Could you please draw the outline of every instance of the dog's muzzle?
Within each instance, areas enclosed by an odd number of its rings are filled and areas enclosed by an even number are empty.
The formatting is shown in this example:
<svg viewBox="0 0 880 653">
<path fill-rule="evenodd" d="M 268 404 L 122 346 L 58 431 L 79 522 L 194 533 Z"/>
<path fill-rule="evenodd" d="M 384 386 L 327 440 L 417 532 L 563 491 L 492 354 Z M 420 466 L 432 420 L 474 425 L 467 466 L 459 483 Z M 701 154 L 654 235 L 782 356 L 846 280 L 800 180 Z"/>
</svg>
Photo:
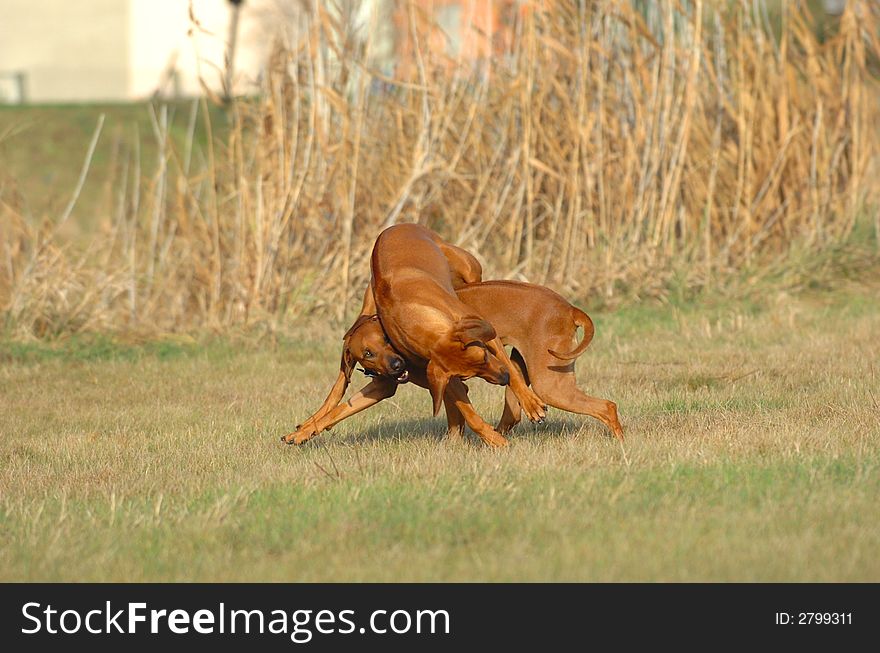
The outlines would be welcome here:
<svg viewBox="0 0 880 653">
<path fill-rule="evenodd" d="M 403 372 L 394 378 L 398 384 L 403 384 L 408 382 L 409 378 L 409 370 L 404 370 Z M 383 376 L 377 372 L 363 368 L 359 370 L 366 376 L 372 378 L 377 378 Z"/>
</svg>

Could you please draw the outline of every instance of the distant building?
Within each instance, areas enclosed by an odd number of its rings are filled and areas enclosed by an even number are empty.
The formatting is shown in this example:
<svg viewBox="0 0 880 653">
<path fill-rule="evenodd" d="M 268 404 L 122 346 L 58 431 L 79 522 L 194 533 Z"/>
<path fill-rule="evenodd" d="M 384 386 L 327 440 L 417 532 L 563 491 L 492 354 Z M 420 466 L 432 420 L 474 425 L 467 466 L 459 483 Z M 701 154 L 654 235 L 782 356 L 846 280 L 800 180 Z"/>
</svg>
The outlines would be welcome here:
<svg viewBox="0 0 880 653">
<path fill-rule="evenodd" d="M 130 101 L 158 94 L 165 96 L 196 95 L 203 93 L 202 82 L 215 94 L 223 89 L 226 68 L 225 61 L 230 34 L 231 2 L 223 0 L 3 0 L 0 15 L 0 102 Z M 318 0 L 322 10 L 357 27 L 358 38 L 371 34 L 373 61 L 385 74 L 411 75 L 416 59 L 411 27 L 415 25 L 421 51 L 451 65 L 458 61 L 479 62 L 507 51 L 512 41 L 520 0 L 411 0 L 345 0 Z M 314 11 L 314 0 L 244 0 L 241 4 L 234 62 L 233 93 L 248 93 L 256 89 L 274 37 L 278 35 L 294 44 L 302 37 L 306 16 Z"/>
<path fill-rule="evenodd" d="M 410 14 L 412 9 L 405 3 L 396 3 L 393 13 L 394 31 L 394 53 L 398 70 L 406 73 L 415 64 L 416 52 L 412 35 L 414 26 L 423 56 L 427 53 L 445 58 L 451 66 L 463 62 L 478 63 L 507 53 L 513 41 L 516 22 L 522 4 L 517 0 L 414 0 L 412 4 L 416 10 L 411 21 Z"/>
<path fill-rule="evenodd" d="M 129 100 L 146 97 L 158 92 L 168 94 L 201 94 L 200 76 L 214 92 L 221 90 L 231 5 L 226 0 L 3 0 L 0 10 L 0 101 L 18 101 L 19 80 L 23 81 L 25 99 L 30 102 L 109 101 Z M 235 58 L 236 90 L 243 91 L 256 79 L 265 56 L 265 44 L 251 42 L 238 48 Z M 248 29 L 249 13 L 268 0 L 257 0 L 245 4 L 250 6 L 242 12 L 242 30 Z"/>
</svg>

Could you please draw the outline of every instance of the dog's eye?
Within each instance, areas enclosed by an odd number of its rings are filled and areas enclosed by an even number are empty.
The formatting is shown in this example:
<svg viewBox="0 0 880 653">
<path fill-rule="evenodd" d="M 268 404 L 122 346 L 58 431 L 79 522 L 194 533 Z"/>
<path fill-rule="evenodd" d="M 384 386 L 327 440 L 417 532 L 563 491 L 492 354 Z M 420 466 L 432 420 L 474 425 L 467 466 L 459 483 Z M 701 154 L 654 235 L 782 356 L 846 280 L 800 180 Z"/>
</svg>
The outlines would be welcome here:
<svg viewBox="0 0 880 653">
<path fill-rule="evenodd" d="M 373 353 L 368 349 L 365 349 L 363 353 L 364 358 L 365 358 L 369 359 L 373 357 Z"/>
</svg>

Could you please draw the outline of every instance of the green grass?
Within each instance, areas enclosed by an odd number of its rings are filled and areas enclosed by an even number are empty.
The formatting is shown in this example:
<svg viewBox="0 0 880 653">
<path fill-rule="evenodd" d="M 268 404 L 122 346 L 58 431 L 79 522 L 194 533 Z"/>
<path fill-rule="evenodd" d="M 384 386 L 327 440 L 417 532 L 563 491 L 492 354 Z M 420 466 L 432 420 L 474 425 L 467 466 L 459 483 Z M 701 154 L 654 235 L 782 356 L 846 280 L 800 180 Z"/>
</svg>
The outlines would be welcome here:
<svg viewBox="0 0 880 653">
<path fill-rule="evenodd" d="M 338 338 L 317 324 L 318 339 L 288 339 L 272 345 L 251 340 L 183 340 L 130 344 L 93 336 L 57 343 L 0 345 L 0 580 L 569 580 L 880 581 L 880 383 L 877 379 L 880 315 L 874 287 L 858 286 L 831 293 L 767 296 L 761 302 L 635 308 L 595 315 L 597 338 L 577 365 L 584 390 L 618 402 L 628 439 L 621 447 L 596 421 L 554 410 L 544 425 L 521 425 L 505 452 L 486 450 L 473 436 L 462 442 L 442 441 L 443 421 L 428 418 L 429 394 L 413 387 L 299 448 L 284 447 L 277 440 L 320 403 L 336 372 Z M 499 415 L 501 391 L 477 380 L 470 383 L 476 407 L 489 418 Z"/>
<path fill-rule="evenodd" d="M 156 171 L 158 149 L 148 102 L 133 103 L 50 105 L 0 105 L 0 179 L 4 201 L 18 205 L 24 215 L 37 222 L 44 219 L 57 220 L 63 212 L 73 193 L 100 115 L 105 114 L 105 122 L 90 167 L 88 177 L 68 226 L 68 236 L 92 235 L 103 219 L 112 215 L 116 199 L 114 193 L 121 181 L 126 159 L 132 160 L 139 144 L 142 177 L 149 180 Z M 169 133 L 174 144 L 181 152 L 186 141 L 192 105 L 190 100 L 168 104 Z M 200 110 L 194 134 L 195 162 L 201 156 L 207 141 L 204 117 Z M 210 117 L 214 133 L 222 133 L 227 120 L 223 108 L 209 106 Z"/>
</svg>

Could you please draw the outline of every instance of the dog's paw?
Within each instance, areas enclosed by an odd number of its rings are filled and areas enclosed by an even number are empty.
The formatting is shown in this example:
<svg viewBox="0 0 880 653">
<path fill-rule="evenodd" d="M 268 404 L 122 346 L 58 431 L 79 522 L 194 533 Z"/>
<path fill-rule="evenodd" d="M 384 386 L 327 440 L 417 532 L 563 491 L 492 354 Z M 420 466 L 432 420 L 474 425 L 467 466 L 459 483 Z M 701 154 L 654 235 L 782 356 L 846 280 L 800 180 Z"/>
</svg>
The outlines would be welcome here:
<svg viewBox="0 0 880 653">
<path fill-rule="evenodd" d="M 539 396 L 530 389 L 523 397 L 516 397 L 520 402 L 523 411 L 530 421 L 541 423 L 546 417 L 547 407 Z"/>
<path fill-rule="evenodd" d="M 281 438 L 281 441 L 288 445 L 299 445 L 303 444 L 316 435 L 316 431 L 313 429 L 308 429 L 298 428 L 297 430 Z"/>
<path fill-rule="evenodd" d="M 292 433 L 288 435 L 281 438 L 282 442 L 288 445 L 292 446 L 297 445 L 301 445 L 308 441 L 312 436 L 304 436 L 301 434 L 296 433 Z"/>
<path fill-rule="evenodd" d="M 509 446 L 509 442 L 505 437 L 493 430 L 490 430 L 479 434 L 482 441 L 487 445 L 494 448 L 501 448 Z"/>
</svg>

